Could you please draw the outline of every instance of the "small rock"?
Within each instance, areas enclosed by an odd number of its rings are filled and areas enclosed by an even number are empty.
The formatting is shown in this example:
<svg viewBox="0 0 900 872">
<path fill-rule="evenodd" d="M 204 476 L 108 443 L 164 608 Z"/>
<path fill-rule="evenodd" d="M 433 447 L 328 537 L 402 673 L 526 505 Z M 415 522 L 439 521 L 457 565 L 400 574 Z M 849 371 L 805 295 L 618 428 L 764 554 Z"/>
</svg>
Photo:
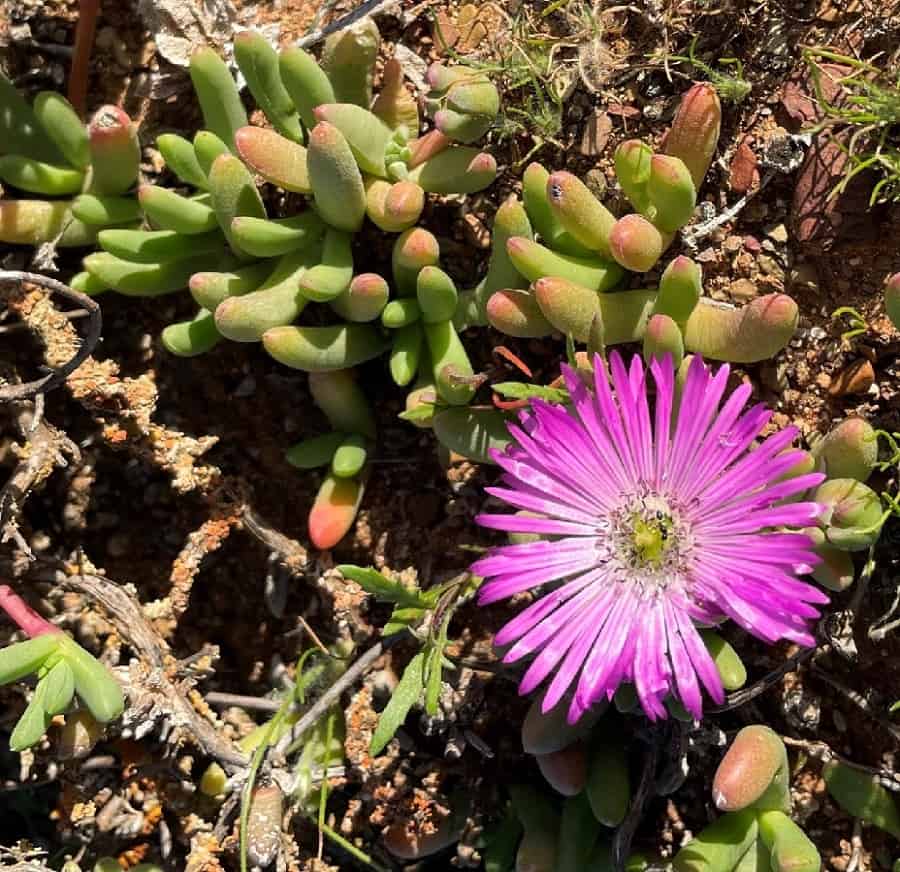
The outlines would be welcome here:
<svg viewBox="0 0 900 872">
<path fill-rule="evenodd" d="M 597 199 L 603 199 L 608 186 L 606 177 L 602 171 L 596 168 L 588 171 L 585 177 L 585 184 Z"/>
<path fill-rule="evenodd" d="M 785 271 L 781 264 L 777 262 L 774 258 L 768 255 L 761 255 L 757 260 L 758 267 L 762 273 L 782 282 L 785 276 Z"/>
<path fill-rule="evenodd" d="M 581 154 L 587 156 L 596 156 L 601 154 L 605 148 L 612 130 L 612 122 L 608 114 L 598 109 L 588 118 L 584 128 L 579 148 Z"/>
<path fill-rule="evenodd" d="M 783 244 L 787 242 L 788 238 L 788 232 L 784 223 L 779 223 L 768 230 L 766 234 L 770 239 L 779 244 Z"/>
<path fill-rule="evenodd" d="M 449 816 L 436 827 L 432 824 L 422 828 L 417 827 L 413 821 L 398 821 L 391 825 L 384 834 L 384 845 L 391 854 L 402 860 L 417 860 L 435 853 L 449 846 L 459 838 L 460 832 L 449 826 Z"/>
<path fill-rule="evenodd" d="M 742 278 L 734 281 L 729 285 L 728 292 L 733 299 L 744 302 L 748 301 L 756 297 L 758 292 L 756 284 L 752 281 L 746 278 Z"/>
<path fill-rule="evenodd" d="M 459 39 L 460 35 L 459 30 L 455 27 L 444 9 L 437 10 L 437 12 L 433 21 L 432 30 L 432 37 L 436 46 L 443 51 L 455 46 Z"/>
<path fill-rule="evenodd" d="M 713 247 L 708 247 L 704 249 L 697 255 L 696 260 L 702 263 L 714 263 L 717 259 L 717 253 Z"/>
<path fill-rule="evenodd" d="M 838 374 L 833 380 L 828 390 L 829 394 L 833 396 L 852 395 L 859 395 L 867 393 L 875 381 L 874 369 L 869 361 L 864 359 L 857 359 Z"/>
<path fill-rule="evenodd" d="M 743 238 L 736 235 L 730 235 L 724 240 L 723 245 L 724 251 L 730 254 L 736 254 L 743 246 Z"/>
<path fill-rule="evenodd" d="M 749 252 L 753 253 L 757 253 L 762 249 L 759 242 L 753 235 L 748 235 L 744 237 L 743 244 L 744 248 Z"/>
<path fill-rule="evenodd" d="M 460 35 L 458 48 L 462 53 L 466 54 L 479 48 L 486 41 L 490 39 L 491 34 L 499 34 L 501 30 L 501 24 L 500 13 L 488 4 L 477 5 L 469 3 L 460 8 L 456 18 L 456 22 Z"/>
<path fill-rule="evenodd" d="M 614 102 L 607 105 L 607 112 L 610 114 L 626 118 L 634 118 L 641 115 L 641 111 L 637 107 Z"/>
<path fill-rule="evenodd" d="M 801 288 L 805 290 L 814 291 L 818 291 L 818 274 L 814 264 L 808 262 L 804 262 L 796 265 L 789 273 L 788 276 L 789 285 L 793 288 Z"/>
<path fill-rule="evenodd" d="M 253 395 L 256 390 L 256 379 L 251 375 L 246 375 L 235 389 L 233 395 L 236 397 L 248 397 Z"/>
<path fill-rule="evenodd" d="M 740 194 L 745 194 L 759 183 L 759 175 L 757 157 L 748 142 L 748 138 L 744 138 L 738 147 L 732 160 L 730 168 L 729 184 L 733 192 Z"/>
</svg>

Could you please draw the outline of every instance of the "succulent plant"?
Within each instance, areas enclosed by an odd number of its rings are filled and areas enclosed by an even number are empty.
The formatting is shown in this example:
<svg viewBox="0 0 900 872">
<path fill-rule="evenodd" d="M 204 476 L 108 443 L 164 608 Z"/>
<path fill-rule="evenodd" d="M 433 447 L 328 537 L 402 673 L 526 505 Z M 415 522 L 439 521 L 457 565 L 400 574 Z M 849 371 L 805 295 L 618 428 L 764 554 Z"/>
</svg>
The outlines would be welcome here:
<svg viewBox="0 0 900 872">
<path fill-rule="evenodd" d="M 567 172 L 550 172 L 533 162 L 523 176 L 523 202 L 514 199 L 502 204 L 495 217 L 489 272 L 475 288 L 461 292 L 454 321 L 459 329 L 488 324 L 509 335 L 524 338 L 543 337 L 557 331 L 598 350 L 605 346 L 641 341 L 646 359 L 670 353 L 678 364 L 687 351 L 709 359 L 748 363 L 770 358 L 786 345 L 795 330 L 799 311 L 791 298 L 782 294 L 765 295 L 738 309 L 703 298 L 700 266 L 682 255 L 674 259 L 661 274 L 658 289 L 617 291 L 628 271 L 645 272 L 654 267 L 676 233 L 693 215 L 697 189 L 709 166 L 718 139 L 720 112 L 714 89 L 697 84 L 684 96 L 662 154 L 654 154 L 650 146 L 635 140 L 622 143 L 615 154 L 615 167 L 620 186 L 637 211 L 617 219 L 577 177 Z"/>
<path fill-rule="evenodd" d="M 895 328 L 900 329 L 900 273 L 896 273 L 888 278 L 885 285 L 885 307 L 888 316 Z"/>
<path fill-rule="evenodd" d="M 368 19 L 327 39 L 320 63 L 298 47 L 277 52 L 259 32 L 243 31 L 234 38 L 235 58 L 251 93 L 274 129 L 251 127 L 235 82 L 225 62 L 209 47 L 193 54 L 189 71 L 205 121 L 191 141 L 175 134 L 161 134 L 156 144 L 175 180 L 175 187 L 137 185 L 140 153 L 135 127 L 120 109 L 104 106 L 85 130 L 72 108 L 55 94 L 40 94 L 32 110 L 4 79 L 0 103 L 11 132 L 5 141 L 41 159 L 16 153 L 0 157 L 0 178 L 25 193 L 42 195 L 41 200 L 7 200 L 0 203 L 0 241 L 100 247 L 86 257 L 72 286 L 92 295 L 109 290 L 128 296 L 158 296 L 189 288 L 199 308 L 194 317 L 163 329 L 161 343 L 173 354 L 187 357 L 205 353 L 222 341 L 259 342 L 273 358 L 292 368 L 319 374 L 317 404 L 330 392 L 340 399 L 353 380 L 347 370 L 388 350 L 393 378 L 403 386 L 428 370 L 447 403 L 466 403 L 473 388 L 458 381 L 473 374 L 452 322 L 458 296 L 451 280 L 437 268 L 437 242 L 427 231 L 415 229 L 428 193 L 471 193 L 491 184 L 497 170 L 493 157 L 469 146 L 491 126 L 500 105 L 497 91 L 485 75 L 465 67 L 431 66 L 428 102 L 437 127 L 420 138 L 418 104 L 405 87 L 399 62 L 387 61 L 381 93 L 372 101 L 372 82 L 381 40 L 376 25 Z M 330 434 L 309 446 L 294 446 L 288 458 L 307 466 L 316 455 L 332 466 L 310 515 L 313 543 L 329 548 L 349 526 L 361 498 L 366 453 L 375 434 L 373 426 L 346 430 L 340 446 Z M 355 271 L 351 245 L 366 216 L 384 232 L 401 233 L 395 251 L 395 286 L 402 299 L 389 303 L 390 286 L 378 275 Z M 305 207 L 293 214 L 269 218 L 255 177 L 305 198 Z M 326 304 L 331 311 L 323 327 L 294 324 L 311 304 Z M 421 266 L 432 267 L 418 286 Z"/>
<path fill-rule="evenodd" d="M 120 716 L 124 707 L 123 691 L 105 667 L 69 636 L 37 614 L 7 585 L 0 585 L 0 606 L 29 637 L 26 641 L 15 643 L 0 650 L 0 686 L 34 674 L 38 679 L 27 707 L 10 735 L 10 750 L 21 751 L 39 742 L 54 716 L 66 713 L 67 720 L 77 720 L 75 712 L 68 712 L 76 695 L 83 704 L 93 723 L 106 723 Z"/>
<path fill-rule="evenodd" d="M 877 541 L 887 515 L 879 495 L 865 483 L 875 469 L 878 458 L 878 440 L 876 432 L 867 421 L 859 417 L 852 417 L 839 422 L 825 435 L 814 440 L 805 460 L 796 466 L 788 475 L 801 475 L 815 470 L 826 473 L 827 479 L 806 497 L 821 504 L 823 508 L 816 525 L 805 530 L 815 544 L 815 550 L 822 561 L 813 568 L 812 575 L 825 589 L 842 592 L 854 582 L 855 574 L 852 552 L 867 549 Z"/>
<path fill-rule="evenodd" d="M 486 868 L 500 870 L 528 868 L 545 872 L 575 872 L 586 869 L 612 869 L 611 842 L 613 830 L 623 822 L 632 799 L 627 718 L 640 713 L 639 699 L 630 685 L 616 693 L 614 709 L 606 703 L 596 705 L 576 724 L 567 719 L 568 703 L 565 699 L 544 714 L 542 695 L 535 698 L 523 722 L 521 732 L 523 750 L 533 756 L 544 779 L 554 793 L 548 794 L 528 785 L 514 785 L 510 790 L 511 804 L 505 817 L 486 835 L 485 858 Z M 703 637 L 726 687 L 734 690 L 746 681 L 746 672 L 733 648 L 713 631 L 706 631 Z M 691 719 L 673 700 L 673 713 Z M 637 854 L 626 863 L 628 869 L 639 867 Z"/>
<path fill-rule="evenodd" d="M 753 725 L 739 731 L 716 771 L 713 783 L 713 798 L 717 807 L 725 813 L 680 850 L 673 860 L 674 872 L 729 872 L 734 869 L 757 868 L 760 861 L 775 872 L 818 872 L 821 861 L 815 846 L 790 817 L 789 769 L 786 750 L 779 736 L 767 726 Z"/>
<path fill-rule="evenodd" d="M 55 92 L 40 92 L 30 107 L 0 73 L 0 112 L 5 136 L 0 142 L 0 181 L 18 196 L 0 199 L 0 243 L 35 246 L 53 242 L 58 247 L 87 247 L 95 244 L 99 230 L 112 226 L 133 226 L 140 219 L 140 207 L 126 194 L 138 177 L 140 156 L 136 127 L 126 113 L 114 106 L 101 106 L 86 127 L 66 99 Z"/>
</svg>

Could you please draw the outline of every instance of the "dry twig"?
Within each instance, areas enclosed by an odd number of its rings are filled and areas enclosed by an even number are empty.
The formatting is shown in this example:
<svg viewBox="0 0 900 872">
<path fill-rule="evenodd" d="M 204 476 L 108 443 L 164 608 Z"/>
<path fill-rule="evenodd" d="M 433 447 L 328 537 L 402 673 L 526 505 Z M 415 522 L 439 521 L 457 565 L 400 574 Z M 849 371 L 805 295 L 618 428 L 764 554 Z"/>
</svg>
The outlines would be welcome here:
<svg viewBox="0 0 900 872">
<path fill-rule="evenodd" d="M 62 296 L 76 303 L 90 314 L 86 337 L 69 360 L 41 378 L 20 384 L 0 386 L 0 402 L 25 399 L 40 393 L 46 393 L 60 385 L 90 356 L 100 339 L 102 326 L 102 318 L 99 305 L 91 298 L 54 279 L 35 273 L 19 271 L 0 271 L 0 285 L 30 283 Z"/>
<path fill-rule="evenodd" d="M 19 549 L 30 558 L 34 557 L 30 548 L 19 529 L 19 516 L 28 495 L 45 481 L 56 467 L 67 466 L 66 454 L 77 461 L 80 456 L 77 446 L 63 433 L 44 421 L 39 413 L 39 404 L 25 401 L 15 401 L 10 404 L 16 426 L 26 443 L 19 450 L 19 460 L 8 480 L 0 491 L 0 544 L 12 540 Z"/>
</svg>

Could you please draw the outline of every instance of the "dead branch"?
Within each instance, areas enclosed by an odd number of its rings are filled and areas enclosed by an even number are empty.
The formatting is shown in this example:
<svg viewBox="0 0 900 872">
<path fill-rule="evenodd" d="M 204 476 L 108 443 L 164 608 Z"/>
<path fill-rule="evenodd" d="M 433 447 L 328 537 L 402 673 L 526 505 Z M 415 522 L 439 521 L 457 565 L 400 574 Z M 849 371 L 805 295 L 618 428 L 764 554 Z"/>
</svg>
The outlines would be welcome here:
<svg viewBox="0 0 900 872">
<path fill-rule="evenodd" d="M 89 354 L 93 346 L 81 341 L 71 322 L 52 305 L 48 295 L 39 292 L 25 293 L 19 288 L 9 296 L 8 306 L 35 334 L 43 344 L 45 363 L 59 372 L 74 355 L 80 355 L 78 370 L 70 373 L 66 382 L 73 398 L 83 405 L 100 427 L 100 436 L 106 444 L 115 449 L 128 448 L 138 457 L 172 476 L 173 488 L 180 493 L 197 492 L 208 496 L 220 483 L 222 475 L 218 467 L 199 463 L 199 459 L 218 441 L 216 437 L 206 436 L 195 438 L 159 425 L 152 421 L 158 398 L 158 392 L 152 372 L 132 379 L 120 377 L 118 364 L 110 360 L 99 362 Z M 92 307 L 97 304 L 85 296 Z"/>
<path fill-rule="evenodd" d="M 794 671 L 798 666 L 813 656 L 824 652 L 825 648 L 809 648 L 803 649 L 763 677 L 747 687 L 726 695 L 726 701 L 721 705 L 706 706 L 707 713 L 719 713 L 728 711 L 740 706 L 762 694 L 787 674 Z"/>
<path fill-rule="evenodd" d="M 40 393 L 46 393 L 60 385 L 90 356 L 100 339 L 102 326 L 102 317 L 99 305 L 91 298 L 54 279 L 35 273 L 20 271 L 0 271 L 0 285 L 28 283 L 33 284 L 58 294 L 76 303 L 90 314 L 86 336 L 70 359 L 41 378 L 26 383 L 0 386 L 0 402 L 25 399 Z"/>
<path fill-rule="evenodd" d="M 312 728 L 339 699 L 342 693 L 351 686 L 392 646 L 406 636 L 402 633 L 398 633 L 376 643 L 357 659 L 337 681 L 327 689 L 305 713 L 289 732 L 285 734 L 276 746 L 276 751 L 286 754 L 290 748 L 298 743 L 308 730 Z"/>
<path fill-rule="evenodd" d="M 31 549 L 19 530 L 19 516 L 29 494 L 43 483 L 57 467 L 67 466 L 66 455 L 77 461 L 80 457 L 79 449 L 66 435 L 44 421 L 39 413 L 38 406 L 26 401 L 14 401 L 11 405 L 15 426 L 26 441 L 18 450 L 19 460 L 5 485 L 0 490 L 0 544 L 11 540 L 28 558 L 34 558 Z"/>
<path fill-rule="evenodd" d="M 868 700 L 856 691 L 848 687 L 814 664 L 812 664 L 812 674 L 826 683 L 843 695 L 889 733 L 896 741 L 900 742 L 900 728 L 874 708 Z"/>
<path fill-rule="evenodd" d="M 245 530 L 255 537 L 267 547 L 269 551 L 277 555 L 281 563 L 294 574 L 302 574 L 306 569 L 308 561 L 308 552 L 299 542 L 290 538 L 271 527 L 250 505 L 244 505 L 241 514 L 241 521 Z"/>
<path fill-rule="evenodd" d="M 190 533 L 184 546 L 174 562 L 170 576 L 171 588 L 166 598 L 172 619 L 165 636 L 171 636 L 175 629 L 178 621 L 188 608 L 192 586 L 206 556 L 220 548 L 238 522 L 238 515 L 234 512 L 225 512 L 217 511 L 213 517 L 208 519 L 196 530 Z"/>
<path fill-rule="evenodd" d="M 877 778 L 880 784 L 886 788 L 895 792 L 900 792 L 900 773 L 868 766 L 854 762 L 836 752 L 826 743 L 820 740 L 804 740 L 782 735 L 783 742 L 790 747 L 796 747 L 802 749 L 812 757 L 825 763 L 835 760 L 850 768 L 863 772 Z"/>
</svg>

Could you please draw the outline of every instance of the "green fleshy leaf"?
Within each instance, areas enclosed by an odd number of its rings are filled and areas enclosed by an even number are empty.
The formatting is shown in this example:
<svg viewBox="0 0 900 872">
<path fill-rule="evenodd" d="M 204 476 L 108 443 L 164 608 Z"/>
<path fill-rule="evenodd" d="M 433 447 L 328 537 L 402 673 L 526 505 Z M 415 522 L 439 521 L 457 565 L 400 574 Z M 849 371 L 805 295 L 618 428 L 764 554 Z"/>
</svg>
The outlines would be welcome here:
<svg viewBox="0 0 900 872">
<path fill-rule="evenodd" d="M 46 682 L 38 682 L 33 696 L 10 736 L 10 749 L 15 752 L 20 752 L 36 744 L 44 734 L 50 722 L 50 716 L 45 712 Z"/>
<path fill-rule="evenodd" d="M 48 715 L 52 716 L 64 712 L 71 701 L 75 691 L 73 670 L 67 661 L 63 659 L 56 663 L 42 680 L 41 684 L 45 685 L 44 702 L 44 709 Z"/>
<path fill-rule="evenodd" d="M 431 419 L 437 407 L 434 403 L 423 402 L 410 409 L 399 414 L 398 417 L 403 420 L 410 422 L 422 421 L 426 421 Z"/>
<path fill-rule="evenodd" d="M 36 672 L 51 654 L 57 649 L 61 635 L 56 633 L 47 633 L 31 639 L 8 646 L 0 650 L 0 686 L 14 681 Z"/>
<path fill-rule="evenodd" d="M 62 651 L 74 674 L 75 691 L 99 723 L 106 723 L 118 717 L 124 709 L 124 700 L 121 688 L 108 669 L 72 639 L 65 636 Z"/>
</svg>

